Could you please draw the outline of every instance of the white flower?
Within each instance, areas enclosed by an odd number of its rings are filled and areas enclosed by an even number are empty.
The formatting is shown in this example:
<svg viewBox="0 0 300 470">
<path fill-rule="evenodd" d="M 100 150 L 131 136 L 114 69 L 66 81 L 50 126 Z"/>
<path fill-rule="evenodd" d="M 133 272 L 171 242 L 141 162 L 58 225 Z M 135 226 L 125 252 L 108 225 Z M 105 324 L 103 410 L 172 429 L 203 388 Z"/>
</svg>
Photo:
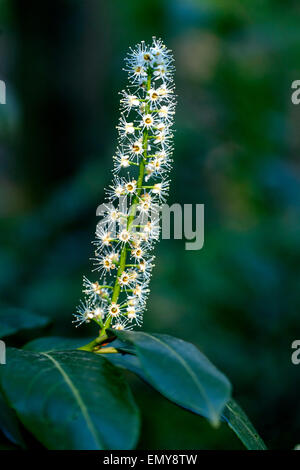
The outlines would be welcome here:
<svg viewBox="0 0 300 470">
<path fill-rule="evenodd" d="M 148 281 L 151 275 L 152 267 L 153 269 L 154 265 L 152 262 L 154 260 L 154 256 L 146 260 L 141 260 L 138 266 L 139 271 L 142 273 L 143 277 L 146 281 Z"/>
<path fill-rule="evenodd" d="M 166 123 L 165 123 L 161 121 L 156 124 L 156 129 L 160 132 L 162 132 L 168 129 Z"/>
<path fill-rule="evenodd" d="M 123 272 L 120 276 L 119 275 L 118 281 L 121 287 L 131 286 L 135 279 L 135 275 L 133 271 L 128 271 L 130 272 L 124 271 Z"/>
<path fill-rule="evenodd" d="M 134 95 L 129 95 L 128 98 L 128 104 L 132 107 L 139 106 L 139 102 L 140 103 L 138 98 Z"/>
<path fill-rule="evenodd" d="M 152 238 L 154 239 L 158 239 L 160 231 L 160 226 L 155 222 L 157 221 L 148 221 L 144 228 L 143 233 L 146 237 Z"/>
<path fill-rule="evenodd" d="M 84 285 L 83 293 L 90 296 L 92 300 L 96 300 L 98 296 L 102 295 L 103 293 L 103 289 L 102 291 L 101 287 L 97 281 L 94 283 L 90 282 L 84 275 L 83 280 L 83 287 Z"/>
<path fill-rule="evenodd" d="M 137 79 L 140 79 L 142 77 L 146 77 L 147 75 L 146 71 L 144 67 L 140 65 L 135 65 L 133 68 L 133 73 Z"/>
<path fill-rule="evenodd" d="M 108 197 L 112 201 L 119 198 L 124 194 L 125 194 L 125 189 L 123 183 L 123 181 L 117 178 L 115 178 L 114 183 L 111 185 L 110 185 L 108 190 L 106 190 Z"/>
<path fill-rule="evenodd" d="M 154 72 L 154 76 L 157 78 L 165 79 L 166 77 L 166 69 L 164 65 L 160 65 Z"/>
<path fill-rule="evenodd" d="M 112 251 L 108 256 L 112 263 L 118 263 L 119 259 L 120 256 L 118 252 Z"/>
<path fill-rule="evenodd" d="M 130 283 L 134 283 L 136 280 L 138 276 L 138 275 L 137 271 L 133 270 L 131 270 L 129 274 L 130 279 Z"/>
<path fill-rule="evenodd" d="M 159 158 L 155 157 L 146 165 L 146 170 L 148 174 L 157 173 L 159 174 L 163 170 L 162 166 L 162 162 Z"/>
<path fill-rule="evenodd" d="M 160 132 L 156 134 L 155 133 L 155 138 L 154 142 L 155 144 L 158 143 L 164 143 L 168 138 L 168 134 L 167 134 L 164 132 Z"/>
<path fill-rule="evenodd" d="M 130 148 L 131 148 L 131 152 L 135 155 L 140 155 L 142 153 L 143 149 L 143 145 L 141 140 L 139 140 L 134 142 L 133 142 Z"/>
<path fill-rule="evenodd" d="M 137 206 L 141 213 L 147 214 L 152 208 L 151 200 L 151 196 L 150 198 L 141 198 L 139 205 Z"/>
<path fill-rule="evenodd" d="M 153 41 L 153 45 L 150 49 L 150 50 L 154 57 L 158 60 L 164 55 L 166 48 L 164 44 L 159 40 L 156 40 L 155 37 Z"/>
<path fill-rule="evenodd" d="M 143 303 L 146 299 L 149 293 L 149 289 L 147 287 L 147 283 L 145 283 L 141 285 L 139 284 L 137 284 L 133 290 L 133 292 L 134 296 L 138 297 L 140 303 Z"/>
<path fill-rule="evenodd" d="M 120 123 L 118 127 L 117 125 L 117 129 L 119 129 L 121 137 L 122 136 L 124 136 L 128 134 L 134 134 L 135 130 L 133 122 L 127 122 L 123 115 L 120 120 Z"/>
<path fill-rule="evenodd" d="M 159 117 L 164 118 L 168 121 L 172 118 L 171 117 L 174 113 L 173 109 L 168 105 L 163 105 L 158 111 Z"/>
<path fill-rule="evenodd" d="M 144 62 L 144 64 L 151 64 L 153 62 L 154 58 L 154 56 L 150 53 L 152 52 L 145 51 L 142 56 L 142 58 Z"/>
<path fill-rule="evenodd" d="M 104 270 L 109 271 L 115 268 L 115 266 L 109 255 L 105 257 L 104 257 L 101 262 L 102 262 L 102 267 L 103 265 Z"/>
<path fill-rule="evenodd" d="M 130 165 L 130 163 L 129 156 L 125 154 L 120 153 L 120 154 L 113 157 L 113 158 L 115 161 L 115 165 L 114 172 L 118 172 L 122 169 L 124 168 L 128 168 Z"/>
<path fill-rule="evenodd" d="M 129 157 L 126 155 L 122 155 L 120 158 L 120 166 L 123 168 L 125 168 L 129 166 Z"/>
<path fill-rule="evenodd" d="M 127 309 L 127 315 L 128 319 L 130 319 L 131 320 L 136 318 L 137 314 L 136 315 L 136 310 L 134 306 L 128 306 Z"/>
<path fill-rule="evenodd" d="M 108 308 L 108 314 L 112 317 L 118 317 L 120 314 L 120 305 L 115 302 L 111 302 L 110 306 Z"/>
<path fill-rule="evenodd" d="M 130 232 L 126 229 L 122 230 L 119 234 L 118 237 L 120 241 L 125 243 L 128 242 L 129 242 L 131 236 Z"/>
<path fill-rule="evenodd" d="M 120 322 L 117 323 L 112 326 L 113 329 L 120 330 L 124 330 L 125 328 L 125 324 Z"/>
<path fill-rule="evenodd" d="M 117 210 L 113 205 L 112 207 L 108 207 L 107 212 L 107 217 L 110 223 L 114 224 L 118 221 L 119 221 L 121 214 L 119 210 Z M 123 190 L 123 187 L 122 188 Z"/>
<path fill-rule="evenodd" d="M 101 247 L 106 247 L 111 246 L 111 239 L 112 241 L 111 233 L 102 227 L 101 226 L 97 226 L 96 232 L 96 236 L 97 240 L 96 239 L 95 244 L 97 244 Z"/>
<path fill-rule="evenodd" d="M 125 188 L 128 194 L 133 194 L 136 192 L 137 186 L 137 182 L 135 180 L 131 180 L 133 181 L 130 181 L 125 184 Z"/>
<path fill-rule="evenodd" d="M 167 194 L 168 196 L 169 186 L 169 181 L 167 180 L 163 180 L 163 181 L 159 183 L 155 183 L 153 187 L 152 192 L 153 194 L 157 194 L 162 202 L 165 202 L 166 198 Z"/>
<path fill-rule="evenodd" d="M 95 265 L 94 271 L 98 271 L 100 272 L 100 276 L 102 277 L 107 274 L 108 274 L 113 270 L 114 270 L 116 266 L 112 259 L 110 254 L 105 254 L 101 255 L 97 253 L 97 250 L 95 254 L 97 256 L 94 258 L 92 258 L 94 262 L 94 267 Z"/>
<path fill-rule="evenodd" d="M 90 300 L 86 300 L 84 301 L 80 301 L 80 303 L 76 310 L 77 312 L 78 313 L 74 314 L 75 319 L 72 323 L 77 323 L 79 324 L 75 326 L 79 326 L 84 322 L 88 323 L 93 319 L 94 313 L 93 315 L 92 305 Z"/>
<path fill-rule="evenodd" d="M 160 97 L 160 96 L 157 90 L 155 89 L 150 89 L 148 93 L 149 97 L 149 98 L 152 103 L 158 101 Z"/>
<path fill-rule="evenodd" d="M 166 98 L 170 95 L 173 94 L 173 90 L 169 88 L 164 84 L 157 89 L 158 96 L 159 95 L 161 97 Z"/>
<path fill-rule="evenodd" d="M 131 254 L 135 259 L 139 260 L 143 258 L 144 253 L 143 249 L 139 246 L 137 246 L 137 247 L 131 250 Z"/>
<path fill-rule="evenodd" d="M 146 114 L 143 118 L 142 124 L 147 128 L 151 128 L 154 124 L 154 120 L 152 115 L 150 114 Z"/>
<path fill-rule="evenodd" d="M 129 94 L 124 90 L 122 93 L 123 99 L 120 100 L 121 105 L 122 105 L 127 112 L 131 112 L 129 111 L 134 107 L 135 107 L 139 106 L 140 102 L 137 96 Z"/>
<path fill-rule="evenodd" d="M 94 317 L 97 319 L 103 319 L 105 315 L 105 310 L 103 308 L 97 307 L 96 309 L 95 307 L 94 313 Z"/>
</svg>

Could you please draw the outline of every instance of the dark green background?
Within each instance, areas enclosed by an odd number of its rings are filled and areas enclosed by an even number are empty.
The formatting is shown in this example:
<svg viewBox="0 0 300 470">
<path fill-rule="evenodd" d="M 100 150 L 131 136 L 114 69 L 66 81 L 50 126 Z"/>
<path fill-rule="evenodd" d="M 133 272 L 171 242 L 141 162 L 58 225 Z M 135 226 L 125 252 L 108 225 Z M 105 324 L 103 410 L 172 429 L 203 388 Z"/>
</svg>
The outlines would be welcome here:
<svg viewBox="0 0 300 470">
<path fill-rule="evenodd" d="M 76 330 L 70 321 L 80 295 L 82 275 L 90 272 L 91 243 L 96 223 L 96 208 L 103 200 L 103 187 L 110 182 L 118 116 L 118 92 L 127 84 L 122 60 L 129 46 L 155 35 L 162 38 L 175 53 L 178 102 L 176 121 L 174 165 L 170 203 L 205 203 L 205 247 L 199 251 L 185 251 L 185 240 L 163 240 L 156 249 L 157 257 L 144 329 L 181 337 L 198 345 L 232 381 L 235 395 L 270 448 L 290 449 L 300 442 L 299 367 L 291 364 L 291 342 L 300 337 L 299 312 L 300 298 L 299 189 L 300 107 L 291 104 L 291 82 L 300 78 L 300 6 L 298 1 L 245 0 L 101 1 L 8 1 L 0 0 L 0 78 L 7 84 L 7 105 L 0 105 L 0 212 L 1 216 L 0 283 L 2 305 L 23 307 L 52 318 L 54 324 L 41 334 L 75 336 L 95 334 L 94 328 L 82 327 Z M 238 449 L 243 447 L 224 424 L 216 431 L 203 419 L 176 408 L 130 375 L 136 399 L 142 409 L 143 423 L 140 448 Z M 6 342 L 20 347 L 29 337 L 21 335 Z"/>
</svg>

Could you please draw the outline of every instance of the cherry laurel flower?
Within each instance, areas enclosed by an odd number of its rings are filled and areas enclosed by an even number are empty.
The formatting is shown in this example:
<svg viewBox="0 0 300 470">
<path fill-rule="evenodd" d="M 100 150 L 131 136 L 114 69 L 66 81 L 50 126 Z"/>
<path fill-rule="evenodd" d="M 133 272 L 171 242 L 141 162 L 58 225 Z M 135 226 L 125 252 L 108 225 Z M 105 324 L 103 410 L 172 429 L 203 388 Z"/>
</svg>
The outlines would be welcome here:
<svg viewBox="0 0 300 470">
<path fill-rule="evenodd" d="M 117 128 L 119 136 L 117 149 L 113 157 L 113 180 L 106 190 L 106 201 L 104 205 L 104 223 L 97 226 L 93 261 L 94 267 L 93 272 L 97 273 L 98 278 L 92 281 L 83 277 L 83 291 L 84 297 L 77 308 L 74 322 L 80 324 L 94 321 L 104 330 L 109 327 L 117 329 L 131 329 L 135 325 L 140 326 L 146 306 L 154 257 L 151 252 L 160 234 L 159 206 L 165 202 L 168 195 L 170 181 L 168 176 L 172 163 L 172 142 L 173 136 L 172 127 L 176 104 L 173 79 L 174 69 L 172 55 L 160 39 L 154 37 L 151 44 L 147 44 L 143 41 L 130 51 L 125 60 L 126 65 L 124 70 L 128 72 L 129 82 L 127 89 L 121 92 L 120 108 L 121 114 Z"/>
</svg>

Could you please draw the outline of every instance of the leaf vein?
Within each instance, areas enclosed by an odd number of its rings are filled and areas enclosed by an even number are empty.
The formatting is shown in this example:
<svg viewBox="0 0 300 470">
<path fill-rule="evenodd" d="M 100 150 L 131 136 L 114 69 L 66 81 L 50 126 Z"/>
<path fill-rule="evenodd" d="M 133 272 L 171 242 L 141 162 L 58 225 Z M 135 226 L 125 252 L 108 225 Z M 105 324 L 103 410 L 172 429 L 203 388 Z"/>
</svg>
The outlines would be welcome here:
<svg viewBox="0 0 300 470">
<path fill-rule="evenodd" d="M 70 389 L 77 403 L 86 422 L 87 426 L 95 441 L 98 447 L 105 448 L 104 444 L 100 440 L 92 421 L 87 408 L 77 388 L 70 379 L 68 375 L 59 363 L 59 362 L 54 359 L 49 353 L 40 353 L 47 357 L 54 365 L 58 370 L 62 376 L 64 380 Z"/>
<path fill-rule="evenodd" d="M 187 369 L 196 385 L 200 390 L 200 392 L 202 392 L 205 402 L 206 401 L 208 408 L 211 412 L 213 417 L 216 417 L 216 413 L 210 402 L 208 397 L 203 387 L 199 381 L 196 375 L 185 360 L 170 346 L 159 339 L 158 338 L 147 333 L 143 333 L 144 335 L 154 339 L 155 340 L 160 343 L 168 349 L 176 356 L 177 356 L 179 360 L 182 364 Z"/>
</svg>

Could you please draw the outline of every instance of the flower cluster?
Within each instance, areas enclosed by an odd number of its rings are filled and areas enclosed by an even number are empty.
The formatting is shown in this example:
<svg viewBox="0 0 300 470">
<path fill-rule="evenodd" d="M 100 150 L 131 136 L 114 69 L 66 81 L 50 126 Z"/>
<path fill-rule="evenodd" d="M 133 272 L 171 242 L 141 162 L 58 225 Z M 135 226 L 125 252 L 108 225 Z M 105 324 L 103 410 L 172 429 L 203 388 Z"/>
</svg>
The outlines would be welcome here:
<svg viewBox="0 0 300 470">
<path fill-rule="evenodd" d="M 97 226 L 95 242 L 94 270 L 98 275 L 98 280 L 92 282 L 85 277 L 83 281 L 83 292 L 85 296 L 77 309 L 75 322 L 81 323 L 95 320 L 103 330 L 110 326 L 117 329 L 131 329 L 133 325 L 141 325 L 147 297 L 149 293 L 149 285 L 154 258 L 152 251 L 155 242 L 159 237 L 160 230 L 159 217 L 159 205 L 165 201 L 169 187 L 168 175 L 172 161 L 172 125 L 175 109 L 175 101 L 173 79 L 174 68 L 172 55 L 160 39 L 153 38 L 152 45 L 147 45 L 143 42 L 132 49 L 125 60 L 130 86 L 121 92 L 121 116 L 117 128 L 119 133 L 118 146 L 114 157 L 113 181 L 106 191 L 106 201 L 103 212 L 104 218 Z"/>
</svg>

